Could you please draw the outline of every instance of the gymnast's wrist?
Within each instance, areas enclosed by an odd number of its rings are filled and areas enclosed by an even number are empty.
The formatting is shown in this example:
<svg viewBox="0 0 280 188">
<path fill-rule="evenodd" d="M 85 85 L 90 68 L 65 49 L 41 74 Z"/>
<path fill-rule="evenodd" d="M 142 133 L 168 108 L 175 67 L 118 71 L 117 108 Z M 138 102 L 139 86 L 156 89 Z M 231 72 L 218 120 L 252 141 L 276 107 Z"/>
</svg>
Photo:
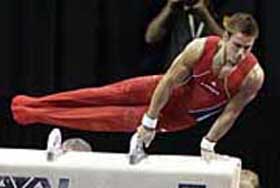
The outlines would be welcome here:
<svg viewBox="0 0 280 188">
<path fill-rule="evenodd" d="M 202 150 L 211 151 L 209 152 L 214 152 L 214 148 L 216 144 L 216 142 L 212 141 L 211 142 L 208 138 L 204 137 L 203 136 L 201 143 L 200 142 L 200 147 Z"/>
<path fill-rule="evenodd" d="M 149 130 L 153 130 L 156 129 L 157 124 L 158 120 L 158 118 L 154 118 L 150 117 L 146 112 L 143 116 L 142 121 L 141 119 L 141 123 L 143 127 Z"/>
</svg>

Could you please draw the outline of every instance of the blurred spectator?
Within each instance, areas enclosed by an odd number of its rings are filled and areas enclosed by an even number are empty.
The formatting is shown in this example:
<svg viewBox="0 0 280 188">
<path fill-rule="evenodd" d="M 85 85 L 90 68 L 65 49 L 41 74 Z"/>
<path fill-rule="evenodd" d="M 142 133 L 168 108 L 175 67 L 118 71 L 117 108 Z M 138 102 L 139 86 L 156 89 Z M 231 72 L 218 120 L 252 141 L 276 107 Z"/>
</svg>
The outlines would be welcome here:
<svg viewBox="0 0 280 188">
<path fill-rule="evenodd" d="M 63 142 L 62 147 L 62 149 L 65 151 L 81 151 L 88 152 L 92 151 L 92 149 L 91 145 L 84 140 L 80 138 L 69 138 L 71 139 L 67 139 Z"/>
</svg>

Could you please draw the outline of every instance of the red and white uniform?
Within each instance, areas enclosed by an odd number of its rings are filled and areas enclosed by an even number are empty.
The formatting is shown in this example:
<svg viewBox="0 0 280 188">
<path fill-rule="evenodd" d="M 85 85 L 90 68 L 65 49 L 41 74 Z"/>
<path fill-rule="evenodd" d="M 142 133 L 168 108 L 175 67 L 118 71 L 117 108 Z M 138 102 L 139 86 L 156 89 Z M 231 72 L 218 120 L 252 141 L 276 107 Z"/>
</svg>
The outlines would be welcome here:
<svg viewBox="0 0 280 188">
<path fill-rule="evenodd" d="M 41 97 L 31 97 L 22 95 L 14 96 L 11 107 L 14 119 L 20 124 L 27 125 L 37 123 L 41 123 L 60 126 L 89 131 L 116 132 L 130 132 L 135 131 L 136 127 L 140 125 L 141 120 L 149 105 L 154 90 L 163 75 L 154 75 L 150 76 L 138 77 L 119 82 L 102 87 L 88 88 L 54 94 Z M 233 71 L 223 80 L 219 79 L 213 74 L 212 69 L 213 58 L 217 50 L 218 44 L 221 39 L 218 37 L 212 36 L 207 38 L 203 53 L 199 61 L 195 64 L 192 75 L 188 78 L 188 82 L 184 85 L 174 89 L 169 101 L 161 112 L 159 119 L 158 131 L 165 132 L 169 132 L 176 131 L 188 128 L 194 125 L 199 121 L 204 119 L 223 110 L 229 99 L 237 93 L 242 82 L 257 62 L 253 54 L 249 54 L 243 61 L 239 63 Z"/>
</svg>

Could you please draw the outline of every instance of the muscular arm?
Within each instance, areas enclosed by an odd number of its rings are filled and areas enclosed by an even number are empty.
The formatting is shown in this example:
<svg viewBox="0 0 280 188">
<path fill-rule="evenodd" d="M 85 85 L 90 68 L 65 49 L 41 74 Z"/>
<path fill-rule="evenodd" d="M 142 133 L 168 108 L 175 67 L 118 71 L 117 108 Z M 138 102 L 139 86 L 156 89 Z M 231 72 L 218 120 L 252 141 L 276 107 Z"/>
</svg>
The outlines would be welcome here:
<svg viewBox="0 0 280 188">
<path fill-rule="evenodd" d="M 199 0 L 199 1 L 193 8 L 197 10 L 199 15 L 201 16 L 201 17 L 206 23 L 209 27 L 211 31 L 217 35 L 222 36 L 224 32 L 224 31 L 220 25 L 217 22 L 209 11 L 206 5 L 205 4 L 205 0 Z"/>
<path fill-rule="evenodd" d="M 174 3 L 176 3 L 176 0 L 175 1 L 171 0 L 168 0 L 165 6 L 161 11 L 152 21 L 149 25 L 146 31 L 145 36 L 145 41 L 148 43 L 154 43 L 159 41 L 164 37 L 167 32 L 167 29 L 168 21 L 171 21 L 167 18 L 169 18 L 173 10 Z"/>
<path fill-rule="evenodd" d="M 176 59 L 175 59 L 170 68 L 159 83 L 155 90 L 148 110 L 147 113 L 148 116 L 154 119 L 157 118 L 161 110 L 169 100 L 170 94 L 173 88 L 183 83 L 184 83 L 186 77 L 187 77 L 191 74 L 192 70 L 192 68 L 195 63 L 200 57 L 202 53 L 205 41 L 205 38 L 201 39 L 196 39 L 187 46 L 181 54 L 180 53 Z"/>
<path fill-rule="evenodd" d="M 231 100 L 226 107 L 224 111 L 215 122 L 206 136 L 206 138 L 210 141 L 216 142 L 222 137 L 226 134 L 233 125 L 236 120 L 247 104 L 253 100 L 257 94 L 263 83 L 264 78 L 264 74 L 262 70 L 259 65 L 256 65 L 253 70 L 252 70 L 244 81 L 242 85 L 238 94 L 231 99 Z"/>
</svg>

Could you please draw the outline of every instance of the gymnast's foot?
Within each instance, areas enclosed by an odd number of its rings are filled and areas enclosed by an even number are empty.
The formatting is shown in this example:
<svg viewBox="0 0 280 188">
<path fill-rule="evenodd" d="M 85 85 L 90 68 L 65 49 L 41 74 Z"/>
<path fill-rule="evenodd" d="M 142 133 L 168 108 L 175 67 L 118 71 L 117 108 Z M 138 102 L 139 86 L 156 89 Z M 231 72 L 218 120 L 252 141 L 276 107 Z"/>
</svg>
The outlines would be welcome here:
<svg viewBox="0 0 280 188">
<path fill-rule="evenodd" d="M 47 159 L 48 161 L 52 161 L 56 159 L 62 152 L 62 136 L 61 131 L 57 128 L 56 128 L 52 130 L 48 137 L 47 146 Z"/>
</svg>

